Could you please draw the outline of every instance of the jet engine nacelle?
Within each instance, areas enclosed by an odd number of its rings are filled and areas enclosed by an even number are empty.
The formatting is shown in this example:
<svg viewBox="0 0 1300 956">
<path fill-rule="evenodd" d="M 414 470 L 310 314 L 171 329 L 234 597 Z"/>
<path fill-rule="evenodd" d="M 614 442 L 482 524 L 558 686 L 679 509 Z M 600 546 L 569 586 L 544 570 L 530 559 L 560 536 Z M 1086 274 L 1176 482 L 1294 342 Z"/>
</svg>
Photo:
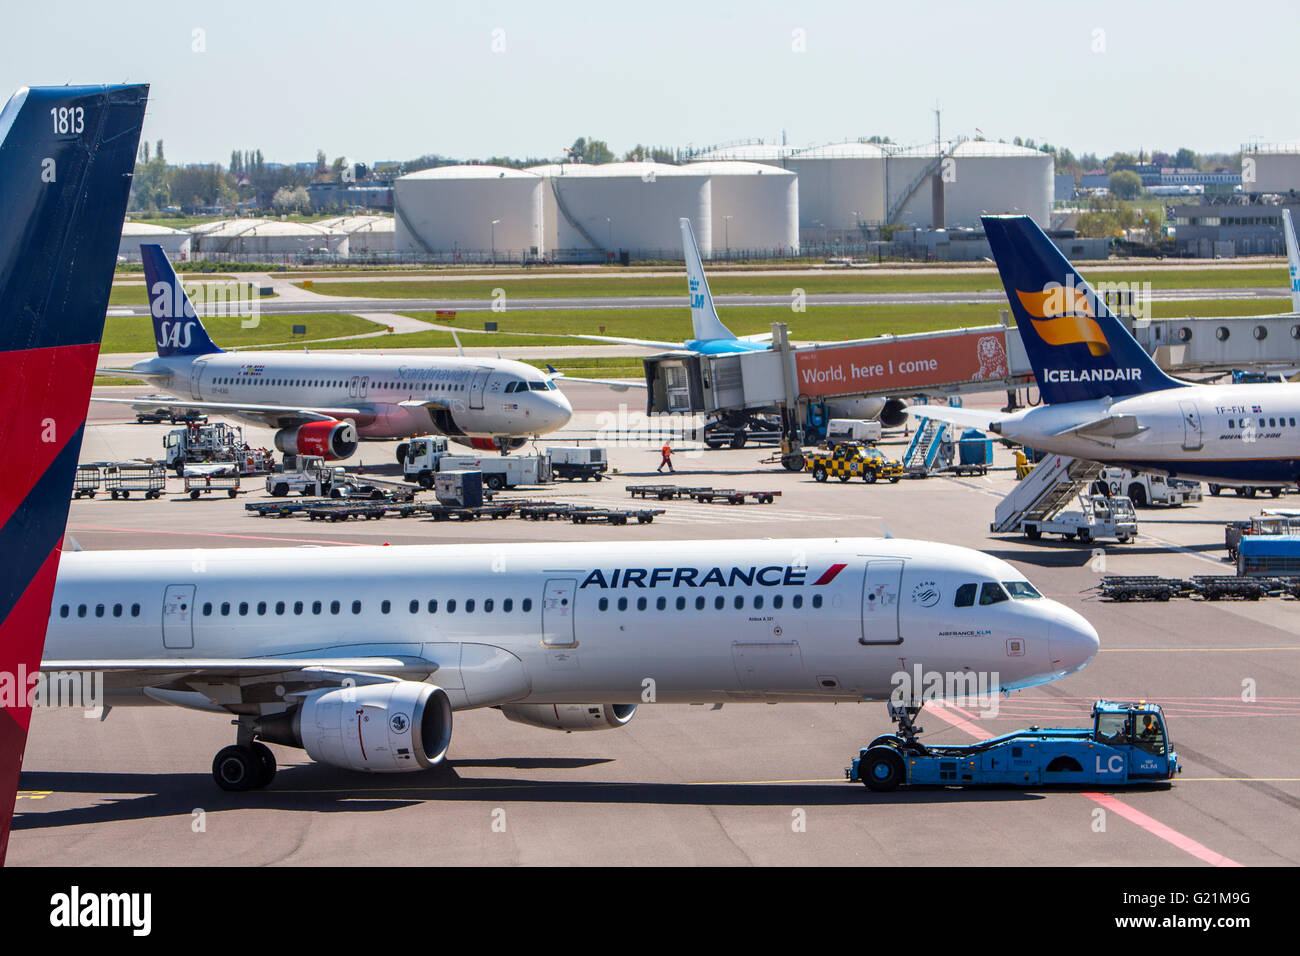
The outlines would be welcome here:
<svg viewBox="0 0 1300 956">
<path fill-rule="evenodd" d="M 879 415 L 879 419 L 883 427 L 894 428 L 902 426 L 907 420 L 906 404 L 901 400 L 896 398 L 888 398 L 885 403 Z"/>
<path fill-rule="evenodd" d="M 542 728 L 568 732 L 601 730 L 618 728 L 627 724 L 636 713 L 637 704 L 611 704 L 506 704 L 499 708 L 509 720 Z"/>
<path fill-rule="evenodd" d="M 438 686 L 412 681 L 393 681 L 366 685 L 319 690 L 308 694 L 300 707 L 288 716 L 262 720 L 258 726 L 258 736 L 273 743 L 302 747 L 314 761 L 353 770 L 392 773 L 424 770 L 441 762 L 447 753 L 452 729 L 452 708 L 447 693 Z"/>
<path fill-rule="evenodd" d="M 281 429 L 275 435 L 274 442 L 277 449 L 287 454 L 319 456 L 327 460 L 339 460 L 348 458 L 356 451 L 358 444 L 357 430 L 351 422 L 335 421 L 308 422 L 297 427 Z"/>
</svg>

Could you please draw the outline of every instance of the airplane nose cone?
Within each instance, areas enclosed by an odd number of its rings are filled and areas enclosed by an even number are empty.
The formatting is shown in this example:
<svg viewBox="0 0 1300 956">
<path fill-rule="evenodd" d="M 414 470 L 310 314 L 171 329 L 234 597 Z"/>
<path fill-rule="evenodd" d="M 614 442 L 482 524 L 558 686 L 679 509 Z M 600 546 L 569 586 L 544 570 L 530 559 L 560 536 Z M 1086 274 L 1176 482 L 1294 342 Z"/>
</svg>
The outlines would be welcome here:
<svg viewBox="0 0 1300 956">
<path fill-rule="evenodd" d="M 538 428 L 539 432 L 550 432 L 563 428 L 572 419 L 572 408 L 568 400 L 561 392 L 556 391 L 546 395 L 540 407 L 535 413 L 535 423 Z"/>
<path fill-rule="evenodd" d="M 1060 605 L 1049 633 L 1049 650 L 1052 667 L 1067 674 L 1080 670 L 1094 658 L 1099 649 L 1099 636 L 1091 624 L 1079 613 Z"/>
</svg>

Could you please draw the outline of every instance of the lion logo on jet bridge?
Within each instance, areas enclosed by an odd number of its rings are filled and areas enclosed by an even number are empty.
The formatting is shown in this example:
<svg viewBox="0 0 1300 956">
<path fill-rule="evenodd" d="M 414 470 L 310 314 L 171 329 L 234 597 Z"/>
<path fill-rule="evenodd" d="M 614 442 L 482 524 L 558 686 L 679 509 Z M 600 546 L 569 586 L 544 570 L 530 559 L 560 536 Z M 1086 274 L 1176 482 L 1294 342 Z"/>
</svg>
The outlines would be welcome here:
<svg viewBox="0 0 1300 956">
<path fill-rule="evenodd" d="M 979 361 L 979 369 L 973 379 L 1005 378 L 1008 374 L 1008 361 L 1003 343 L 999 339 L 996 335 L 988 335 L 979 338 L 976 345 L 977 354 Z"/>
</svg>

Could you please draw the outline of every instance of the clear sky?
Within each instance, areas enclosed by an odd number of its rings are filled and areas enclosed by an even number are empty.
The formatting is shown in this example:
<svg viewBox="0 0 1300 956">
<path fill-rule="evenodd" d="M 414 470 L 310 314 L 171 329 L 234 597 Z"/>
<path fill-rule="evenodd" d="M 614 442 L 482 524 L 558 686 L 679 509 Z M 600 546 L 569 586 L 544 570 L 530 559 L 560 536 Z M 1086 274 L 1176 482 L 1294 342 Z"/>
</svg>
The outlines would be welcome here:
<svg viewBox="0 0 1300 956">
<path fill-rule="evenodd" d="M 909 144 L 933 139 L 935 102 L 942 108 L 944 133 L 1011 139 L 1017 135 L 1098 154 L 1146 148 L 1233 152 L 1246 141 L 1274 142 L 1300 140 L 1300 5 L 1294 1 L 1208 2 L 907 2 L 615 2 L 314 2 L 310 3 L 54 2 L 6 3 L 0 40 L 0 98 L 23 85 L 129 81 L 153 83 L 145 138 L 164 140 L 169 161 L 228 161 L 231 149 L 261 148 L 269 161 L 314 159 L 316 149 L 366 162 L 438 153 L 455 157 L 556 156 L 579 135 L 604 139 L 619 154 L 635 145 L 697 146 L 757 137 L 805 146 L 878 134 Z"/>
</svg>

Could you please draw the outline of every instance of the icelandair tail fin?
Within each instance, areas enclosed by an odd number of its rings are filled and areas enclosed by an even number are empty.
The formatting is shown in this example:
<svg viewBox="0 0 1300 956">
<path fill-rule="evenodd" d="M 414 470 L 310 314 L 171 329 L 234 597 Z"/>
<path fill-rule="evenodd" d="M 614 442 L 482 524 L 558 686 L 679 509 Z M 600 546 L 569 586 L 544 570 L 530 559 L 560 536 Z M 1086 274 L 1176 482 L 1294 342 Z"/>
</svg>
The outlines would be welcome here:
<svg viewBox="0 0 1300 956">
<path fill-rule="evenodd" d="M 222 351 L 213 342 L 199 319 L 187 293 L 159 244 L 140 244 L 158 355 L 162 357 L 211 354 Z"/>
<path fill-rule="evenodd" d="M 8 456 L 0 483 L 0 550 L 6 557 L 0 576 L 0 672 L 12 693 L 0 693 L 0 863 L 4 859 L 31 713 L 27 696 L 39 669 L 71 494 L 148 92 L 147 85 L 23 88 L 0 111 L 0 444 Z"/>
<path fill-rule="evenodd" d="M 689 219 L 681 217 L 680 222 L 690 295 L 691 315 L 695 340 L 736 339 L 735 335 L 722 324 L 716 312 Z"/>
<path fill-rule="evenodd" d="M 981 219 L 1044 402 L 1049 404 L 1133 395 L 1185 385 L 1163 372 L 1033 220 L 1026 216 L 985 216 Z"/>
<path fill-rule="evenodd" d="M 1284 208 L 1282 212 L 1284 233 L 1288 259 L 1290 289 L 1293 305 L 1293 311 L 1300 312 L 1300 246 L 1298 246 L 1291 214 L 1289 209 Z"/>
</svg>

